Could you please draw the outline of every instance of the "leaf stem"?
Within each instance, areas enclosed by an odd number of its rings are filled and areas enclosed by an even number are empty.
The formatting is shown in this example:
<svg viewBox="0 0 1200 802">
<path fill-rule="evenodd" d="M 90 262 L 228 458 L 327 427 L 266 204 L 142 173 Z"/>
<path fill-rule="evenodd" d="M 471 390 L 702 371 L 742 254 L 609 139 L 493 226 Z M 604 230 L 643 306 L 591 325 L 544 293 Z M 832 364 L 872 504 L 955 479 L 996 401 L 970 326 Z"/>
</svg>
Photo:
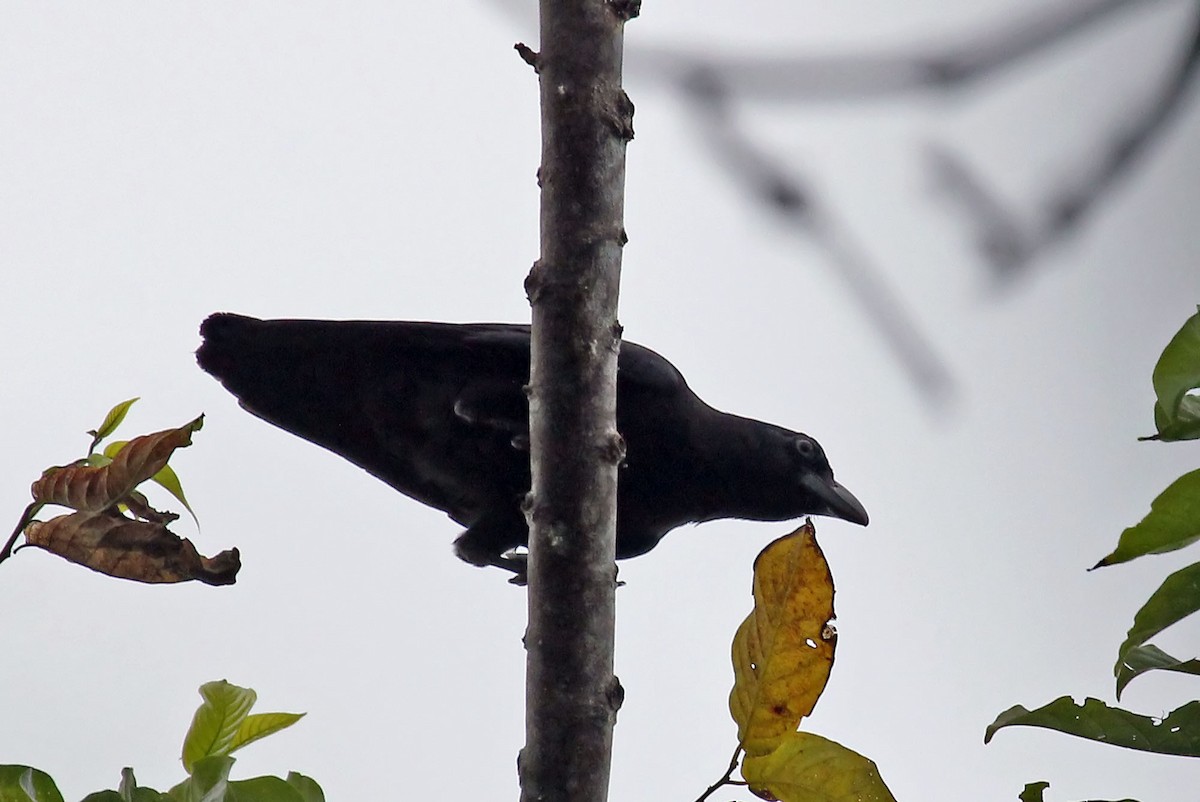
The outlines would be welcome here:
<svg viewBox="0 0 1200 802">
<path fill-rule="evenodd" d="M 41 502 L 35 501 L 29 504 L 25 509 L 19 521 L 2 549 L 0 549 L 0 562 L 2 562 L 12 555 L 14 545 L 16 541 L 21 535 L 26 527 L 43 505 Z"/>
<path fill-rule="evenodd" d="M 723 777 L 713 784 L 709 786 L 706 790 L 695 802 L 703 802 L 720 788 L 727 785 L 745 785 L 741 782 L 731 780 L 732 773 L 736 770 L 738 763 L 742 753 L 742 747 L 740 742 L 735 749 L 728 767 Z"/>
</svg>

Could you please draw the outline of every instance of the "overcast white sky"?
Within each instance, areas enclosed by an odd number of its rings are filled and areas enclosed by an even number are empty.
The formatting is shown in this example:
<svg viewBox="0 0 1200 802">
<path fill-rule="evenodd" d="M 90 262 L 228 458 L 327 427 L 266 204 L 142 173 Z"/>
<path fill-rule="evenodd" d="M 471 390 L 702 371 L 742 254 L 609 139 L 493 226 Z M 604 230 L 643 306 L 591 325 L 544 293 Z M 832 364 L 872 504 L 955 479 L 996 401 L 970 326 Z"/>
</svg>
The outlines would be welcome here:
<svg viewBox="0 0 1200 802">
<path fill-rule="evenodd" d="M 205 411 L 206 427 L 175 463 L 204 528 L 176 525 L 207 554 L 237 544 L 245 565 L 234 588 L 123 584 L 28 549 L 0 568 L 0 761 L 33 764 L 55 775 L 69 800 L 114 783 L 125 764 L 158 788 L 181 779 L 177 750 L 204 681 L 221 678 L 259 689 L 262 708 L 309 711 L 298 727 L 249 748 L 235 769 L 239 776 L 300 770 L 321 781 L 330 799 L 516 799 L 515 755 L 523 741 L 524 596 L 498 572 L 470 569 L 451 556 L 457 526 L 327 453 L 249 417 L 192 362 L 200 319 L 218 309 L 266 316 L 527 321 L 522 281 L 537 252 L 538 89 L 511 44 L 534 37 L 486 0 L 430 4 L 54 2 L 0 4 L 0 238 L 4 457 L 0 462 L 0 512 L 15 521 L 41 468 L 76 457 L 110 404 L 140 394 L 125 434 L 176 426 Z M 914 391 L 822 252 L 754 207 L 715 166 L 680 97 L 631 74 L 637 136 L 629 151 L 626 253 L 620 309 L 627 337 L 668 355 L 710 404 L 812 433 L 873 516 L 870 528 L 817 521 L 838 587 L 839 652 L 831 683 L 807 727 L 872 757 L 899 800 L 1013 800 L 1026 781 L 1049 779 L 1052 800 L 1135 797 L 1173 802 L 1194 799 L 1194 763 L 1097 746 L 1039 730 L 1006 730 L 984 748 L 983 728 L 1013 703 L 1035 706 L 1067 693 L 1112 699 L 1111 662 L 1136 607 L 1188 553 L 1085 574 L 1171 479 L 1196 464 L 1195 448 L 1136 443 L 1151 428 L 1149 372 L 1161 348 L 1200 299 L 1200 119 L 1190 102 L 1153 153 L 1078 236 L 1045 257 L 1029 279 L 997 292 L 952 207 L 933 193 L 921 149 L 927 141 L 951 142 L 1026 215 L 1161 78 L 1190 7 L 1163 1 L 955 98 L 898 98 L 875 104 L 739 107 L 757 137 L 815 183 L 913 313 L 958 382 L 953 403 L 931 409 Z M 788 524 L 719 522 L 676 531 L 651 555 L 622 565 L 617 666 L 628 695 L 617 725 L 612 799 L 692 800 L 722 772 L 736 738 L 727 710 L 730 638 L 748 609 L 751 559 Z M 628 50 L 654 43 L 738 53 L 840 53 L 974 31 L 1037 3 L 840 2 L 655 0 L 628 29 Z M 1150 675 L 1127 689 L 1126 706 L 1158 715 L 1195 696 L 1194 680 Z M 1170 652 L 1196 654 L 1195 626 L 1160 641 Z"/>
</svg>

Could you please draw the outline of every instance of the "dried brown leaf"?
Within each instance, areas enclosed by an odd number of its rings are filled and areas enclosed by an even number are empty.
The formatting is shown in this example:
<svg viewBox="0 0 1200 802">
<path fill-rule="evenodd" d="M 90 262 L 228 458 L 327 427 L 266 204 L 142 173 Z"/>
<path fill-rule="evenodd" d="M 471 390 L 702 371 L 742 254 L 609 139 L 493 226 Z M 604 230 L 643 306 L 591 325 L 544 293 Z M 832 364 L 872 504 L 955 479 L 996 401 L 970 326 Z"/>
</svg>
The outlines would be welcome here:
<svg viewBox="0 0 1200 802">
<path fill-rule="evenodd" d="M 134 489 L 122 502 L 137 519 L 162 524 L 168 524 L 179 519 L 179 514 L 171 512 L 162 512 L 157 510 L 150 505 L 145 495 Z"/>
<path fill-rule="evenodd" d="M 98 513 L 79 512 L 60 516 L 45 522 L 31 522 L 25 530 L 26 543 L 49 551 L 73 562 L 111 576 L 149 583 L 171 583 L 194 580 L 213 585 L 233 584 L 241 564 L 237 548 L 221 552 L 210 559 L 200 555 L 190 541 L 174 535 L 161 523 L 133 520 L 114 511 Z"/>
<path fill-rule="evenodd" d="M 83 512 L 97 513 L 125 500 L 138 484 L 151 478 L 165 466 L 175 449 L 191 445 L 191 434 L 201 428 L 203 420 L 202 415 L 185 426 L 133 438 L 115 457 L 110 464 L 100 467 L 77 464 L 50 469 L 31 486 L 34 501 L 64 506 Z"/>
</svg>

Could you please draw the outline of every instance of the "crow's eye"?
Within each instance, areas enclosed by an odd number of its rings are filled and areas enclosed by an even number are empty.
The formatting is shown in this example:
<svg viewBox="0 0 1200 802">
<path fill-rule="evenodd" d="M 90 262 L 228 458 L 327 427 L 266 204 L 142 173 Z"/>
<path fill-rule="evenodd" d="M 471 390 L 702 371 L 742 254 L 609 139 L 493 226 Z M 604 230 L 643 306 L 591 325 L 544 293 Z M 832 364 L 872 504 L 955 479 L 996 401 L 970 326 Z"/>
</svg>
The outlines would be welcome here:
<svg viewBox="0 0 1200 802">
<path fill-rule="evenodd" d="M 816 445 L 810 438 L 804 437 L 799 437 L 795 443 L 795 448 L 802 457 L 809 460 L 815 456 L 817 449 Z"/>
</svg>

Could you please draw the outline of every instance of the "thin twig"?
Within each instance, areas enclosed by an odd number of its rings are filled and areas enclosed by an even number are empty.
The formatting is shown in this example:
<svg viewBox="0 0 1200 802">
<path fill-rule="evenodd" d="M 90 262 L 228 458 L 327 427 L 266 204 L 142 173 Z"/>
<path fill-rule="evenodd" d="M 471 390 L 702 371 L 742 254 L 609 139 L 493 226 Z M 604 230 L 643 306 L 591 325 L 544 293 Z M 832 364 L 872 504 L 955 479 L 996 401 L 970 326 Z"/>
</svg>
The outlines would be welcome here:
<svg viewBox="0 0 1200 802">
<path fill-rule="evenodd" d="M 735 749 L 727 770 L 723 777 L 708 787 L 704 793 L 695 802 L 703 802 L 720 788 L 729 785 L 740 785 L 745 784 L 738 781 L 731 780 L 731 776 L 736 769 L 742 752 L 742 747 L 740 743 Z"/>
<path fill-rule="evenodd" d="M 1085 33 L 1123 11 L 1161 0 L 1083 0 L 1073 3 L 1034 4 L 1011 19 L 944 44 L 926 44 L 883 50 L 827 56 L 775 56 L 714 54 L 710 49 L 697 46 L 657 46 L 633 43 L 625 50 L 626 76 L 678 90 L 700 69 L 713 73 L 740 98 L 785 101 L 836 101 L 877 99 L 900 93 L 962 89 L 1024 59 Z M 536 25 L 536 4 L 530 0 L 491 0 L 520 25 Z"/>
<path fill-rule="evenodd" d="M 702 73 L 692 77 L 689 97 L 704 116 L 700 129 L 705 132 L 716 161 L 753 193 L 756 199 L 773 210 L 797 233 L 822 247 L 828 255 L 837 272 L 883 340 L 893 352 L 918 390 L 927 401 L 940 406 L 953 392 L 953 380 L 948 369 L 886 281 L 834 215 L 816 200 L 817 195 L 775 158 L 751 140 L 734 119 L 725 91 L 714 76 Z"/>
<path fill-rule="evenodd" d="M 42 502 L 34 501 L 29 504 L 25 509 L 16 526 L 2 549 L 0 549 L 0 563 L 7 559 L 12 555 L 14 545 L 34 516 L 44 506 Z"/>
<path fill-rule="evenodd" d="M 1025 227 L 952 152 L 943 146 L 930 146 L 929 163 L 942 186 L 965 210 L 978 231 L 979 248 L 999 278 L 1012 278 L 1031 263 L 1033 258 L 1077 231 L 1098 206 L 1165 132 L 1190 94 L 1200 62 L 1200 14 L 1199 10 L 1194 16 L 1191 40 L 1160 90 L 1119 133 L 1111 138 L 1101 157 L 1093 160 L 1080 178 L 1051 193 L 1041 220 Z"/>
<path fill-rule="evenodd" d="M 752 189 L 756 199 L 804 228 L 813 221 L 814 196 L 799 182 L 781 173 L 749 137 L 712 112 L 712 98 L 702 97 L 713 86 L 730 99 L 798 104 L 815 101 L 864 101 L 906 94 L 963 91 L 1013 66 L 1084 35 L 1134 9 L 1144 9 L 1158 0 L 1078 0 L 1034 5 L 1007 19 L 943 45 L 916 45 L 823 57 L 778 57 L 736 53 L 726 56 L 698 46 L 631 46 L 626 53 L 626 73 L 635 81 L 654 82 L 708 104 L 701 128 L 708 136 L 714 153 L 734 177 Z M 931 166 L 981 229 L 980 249 L 997 274 L 1009 275 L 1076 230 L 1159 138 L 1191 88 L 1200 57 L 1200 19 L 1198 15 L 1196 37 L 1173 76 L 1139 117 L 1124 129 L 1079 180 L 1051 193 L 1042 220 L 1033 226 L 1024 225 L 948 150 L 931 150 Z M 911 376 L 927 395 L 941 396 L 949 385 L 943 368 L 930 349 L 924 348 L 914 325 L 841 226 L 833 226 L 827 212 L 818 232 L 822 244 L 842 260 L 838 268 L 872 321 L 887 336 Z M 526 19 L 533 6 L 521 0 L 493 0 L 517 18 Z M 726 126 L 713 131 L 706 128 L 714 119 Z"/>
<path fill-rule="evenodd" d="M 1088 0 L 1072 4 L 1035 4 L 1019 16 L 946 45 L 917 45 L 895 49 L 827 56 L 778 57 L 751 54 L 715 55 L 700 47 L 630 47 L 627 53 L 627 74 L 633 79 L 651 81 L 671 87 L 681 87 L 698 69 L 714 73 L 738 98 L 786 102 L 872 100 L 923 91 L 960 90 L 991 76 L 1014 63 L 1065 42 L 1126 9 L 1159 0 Z"/>
</svg>

